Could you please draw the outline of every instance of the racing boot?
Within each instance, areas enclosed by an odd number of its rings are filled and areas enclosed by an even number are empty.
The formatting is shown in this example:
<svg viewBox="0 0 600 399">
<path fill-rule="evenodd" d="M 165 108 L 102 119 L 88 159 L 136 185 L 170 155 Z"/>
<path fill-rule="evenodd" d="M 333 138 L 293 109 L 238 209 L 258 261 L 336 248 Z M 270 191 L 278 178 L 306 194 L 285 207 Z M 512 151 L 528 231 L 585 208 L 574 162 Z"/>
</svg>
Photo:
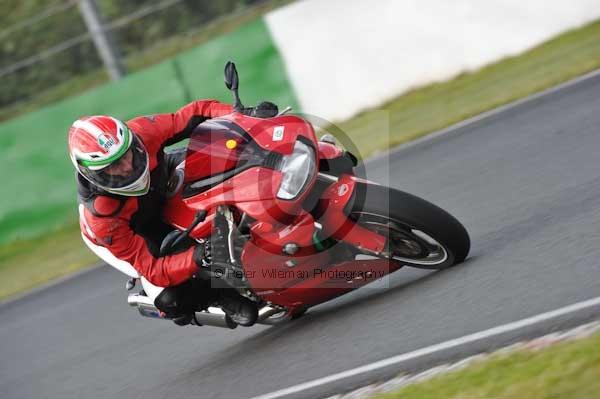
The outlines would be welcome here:
<svg viewBox="0 0 600 399">
<path fill-rule="evenodd" d="M 186 314 L 184 315 L 172 318 L 173 323 L 179 326 L 185 326 L 191 324 L 192 324 L 193 318 L 193 314 Z"/>
<path fill-rule="evenodd" d="M 256 323 L 258 316 L 258 308 L 255 303 L 231 289 L 227 289 L 222 291 L 217 303 L 232 321 L 239 325 L 247 327 L 251 326 Z"/>
</svg>

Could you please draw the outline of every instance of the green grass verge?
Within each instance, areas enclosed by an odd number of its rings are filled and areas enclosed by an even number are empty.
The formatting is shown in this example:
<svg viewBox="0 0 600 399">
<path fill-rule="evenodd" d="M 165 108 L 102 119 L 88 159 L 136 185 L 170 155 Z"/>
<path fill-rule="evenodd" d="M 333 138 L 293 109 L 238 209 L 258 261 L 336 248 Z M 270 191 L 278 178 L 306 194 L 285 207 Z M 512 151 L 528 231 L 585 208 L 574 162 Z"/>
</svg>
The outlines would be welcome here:
<svg viewBox="0 0 600 399">
<path fill-rule="evenodd" d="M 466 73 L 446 82 L 428 85 L 414 90 L 372 111 L 368 111 L 344 123 L 339 124 L 340 128 L 346 132 L 364 157 L 386 148 L 417 138 L 493 108 L 521 98 L 594 70 L 600 68 L 600 20 L 586 26 L 563 34 L 523 54 L 503 60 L 472 73 Z M 381 110 L 389 111 L 389 136 L 381 133 L 387 131 L 388 120 L 381 120 Z"/>
<path fill-rule="evenodd" d="M 368 111 L 339 125 L 349 136 L 359 149 L 363 158 L 394 145 L 411 140 L 498 106 L 547 88 L 600 67 L 600 20 L 582 28 L 568 32 L 521 55 L 503 60 L 478 71 L 463 74 L 449 81 L 430 85 L 414 90 L 372 111 Z M 0 248 L 0 299 L 19 293 L 47 280 L 61 276 L 92 263 L 96 260 L 83 245 L 79 236 L 77 224 L 72 224 L 41 240 L 34 239 L 22 241 Z M 381 120 L 381 110 L 389 112 L 389 135 L 380 133 L 388 131 L 388 120 Z"/>
<path fill-rule="evenodd" d="M 30 289 L 56 278 L 70 274 L 83 268 L 98 263 L 98 259 L 83 243 L 80 236 L 78 224 L 73 224 L 49 233 L 37 239 L 31 240 L 16 241 L 0 247 L 0 300 Z"/>
<path fill-rule="evenodd" d="M 489 359 L 478 362 L 460 371 L 448 373 L 417 384 L 407 386 L 397 391 L 386 394 L 375 395 L 373 399 L 519 399 L 527 398 L 544 399 L 587 399 L 600 397 L 600 333 L 590 337 L 575 341 L 559 343 L 538 351 L 526 350 L 495 355 Z"/>
</svg>

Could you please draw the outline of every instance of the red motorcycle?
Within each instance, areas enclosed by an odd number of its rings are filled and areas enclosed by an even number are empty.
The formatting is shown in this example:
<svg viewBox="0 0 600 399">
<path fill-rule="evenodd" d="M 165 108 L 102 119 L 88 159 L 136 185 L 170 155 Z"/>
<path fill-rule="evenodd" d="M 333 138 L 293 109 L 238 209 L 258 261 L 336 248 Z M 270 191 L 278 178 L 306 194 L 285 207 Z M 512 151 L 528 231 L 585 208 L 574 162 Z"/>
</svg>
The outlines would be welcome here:
<svg viewBox="0 0 600 399">
<path fill-rule="evenodd" d="M 355 176 L 357 160 L 351 153 L 337 147 L 331 135 L 317 140 L 313 127 L 307 120 L 295 115 L 286 115 L 289 108 L 274 117 L 265 119 L 246 116 L 239 112 L 201 123 L 191 135 L 185 159 L 173 173 L 163 219 L 178 230 L 163 242 L 165 249 L 188 237 L 201 242 L 213 232 L 216 223 L 226 223 L 229 233 L 224 243 L 229 260 L 214 272 L 215 277 L 255 303 L 259 309 L 258 324 L 275 324 L 300 316 L 310 307 L 357 289 L 405 266 L 429 269 L 443 269 L 463 261 L 469 252 L 470 240 L 467 232 L 458 220 L 440 208 L 418 197 Z M 196 314 L 195 324 L 233 328 L 237 326 L 220 308 L 211 307 Z M 146 316 L 161 317 L 152 302 L 143 293 L 129 295 L 129 303 Z M 227 63 L 225 70 L 225 84 L 233 93 L 237 111 L 242 107 L 238 92 L 238 76 L 234 63 Z"/>
</svg>

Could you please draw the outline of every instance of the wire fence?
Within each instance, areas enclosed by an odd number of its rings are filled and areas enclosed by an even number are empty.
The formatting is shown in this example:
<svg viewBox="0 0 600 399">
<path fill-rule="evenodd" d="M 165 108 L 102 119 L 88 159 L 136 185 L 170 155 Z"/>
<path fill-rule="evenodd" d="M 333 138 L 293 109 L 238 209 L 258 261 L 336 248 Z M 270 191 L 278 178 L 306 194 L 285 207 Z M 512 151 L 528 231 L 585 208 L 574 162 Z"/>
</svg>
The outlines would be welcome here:
<svg viewBox="0 0 600 399">
<path fill-rule="evenodd" d="M 59 13 L 67 10 L 77 4 L 77 0 L 72 0 L 64 3 L 51 6 L 44 10 L 30 17 L 25 18 L 22 20 L 1 30 L 0 31 L 0 40 L 7 36 L 13 33 L 38 23 L 43 20 Z"/>
<path fill-rule="evenodd" d="M 68 0 L 47 5 L 44 0 L 22 0 L 18 8 L 0 5 L 0 61 L 0 76 L 4 89 L 0 93 L 0 109 L 34 98 L 40 94 L 78 76 L 102 71 L 103 65 L 92 40 L 92 34 L 88 31 L 80 13 L 77 0 Z M 125 2 L 114 0 L 95 0 L 103 19 L 103 30 L 111 35 L 121 57 L 127 60 L 144 53 L 171 38 L 197 31 L 213 21 L 233 13 L 241 13 L 274 0 L 129 0 Z M 21 16 L 17 14 L 28 11 L 28 15 Z"/>
</svg>

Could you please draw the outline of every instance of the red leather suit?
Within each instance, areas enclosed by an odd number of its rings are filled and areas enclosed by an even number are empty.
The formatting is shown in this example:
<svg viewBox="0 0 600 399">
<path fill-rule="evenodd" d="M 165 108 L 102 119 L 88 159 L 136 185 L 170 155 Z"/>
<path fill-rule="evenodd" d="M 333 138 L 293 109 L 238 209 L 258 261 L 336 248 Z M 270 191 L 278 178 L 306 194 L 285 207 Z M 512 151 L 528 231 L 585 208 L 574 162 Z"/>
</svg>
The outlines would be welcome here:
<svg viewBox="0 0 600 399">
<path fill-rule="evenodd" d="M 135 118 L 127 122 L 128 127 L 142 140 L 148 152 L 151 184 L 149 193 L 143 196 L 133 197 L 116 196 L 102 191 L 78 175 L 78 189 L 79 201 L 85 206 L 80 222 L 82 233 L 95 244 L 106 248 L 116 257 L 130 264 L 152 284 L 163 287 L 177 285 L 189 279 L 198 269 L 193 259 L 193 248 L 177 254 L 159 257 L 156 242 L 150 239 L 153 235 L 159 237 L 168 231 L 169 227 L 156 220 L 164 200 L 164 190 L 168 177 L 165 166 L 168 162 L 163 151 L 164 147 L 187 137 L 197 125 L 207 119 L 232 113 L 232 106 L 213 100 L 203 100 L 190 103 L 172 114 L 160 114 Z"/>
</svg>

